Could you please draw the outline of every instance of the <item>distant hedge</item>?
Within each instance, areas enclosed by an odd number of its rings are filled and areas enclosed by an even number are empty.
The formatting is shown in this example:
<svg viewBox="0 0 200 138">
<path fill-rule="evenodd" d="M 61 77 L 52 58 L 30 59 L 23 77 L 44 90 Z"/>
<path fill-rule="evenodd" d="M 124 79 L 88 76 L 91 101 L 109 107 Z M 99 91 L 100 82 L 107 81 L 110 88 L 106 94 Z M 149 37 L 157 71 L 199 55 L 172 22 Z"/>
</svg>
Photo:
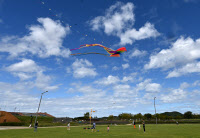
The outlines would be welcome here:
<svg viewBox="0 0 200 138">
<path fill-rule="evenodd" d="M 3 123 L 0 123 L 0 126 L 25 126 L 25 123 L 21 122 L 7 122 Z"/>
</svg>

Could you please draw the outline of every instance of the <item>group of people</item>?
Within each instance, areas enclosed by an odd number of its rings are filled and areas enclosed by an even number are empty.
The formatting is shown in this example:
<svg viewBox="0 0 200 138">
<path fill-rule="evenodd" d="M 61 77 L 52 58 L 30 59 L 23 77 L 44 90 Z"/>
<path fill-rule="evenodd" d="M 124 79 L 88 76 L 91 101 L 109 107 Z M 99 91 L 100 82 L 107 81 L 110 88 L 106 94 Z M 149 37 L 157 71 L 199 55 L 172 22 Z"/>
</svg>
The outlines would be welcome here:
<svg viewBox="0 0 200 138">
<path fill-rule="evenodd" d="M 92 128 L 91 127 L 92 131 L 93 132 L 97 130 L 95 130 L 96 128 L 96 124 L 94 121 Z M 34 130 L 36 133 L 38 125 L 38 121 L 36 122 L 34 127 L 36 128 Z M 145 133 L 145 122 L 144 119 L 142 123 L 143 125 L 143 129 Z M 70 130 L 70 123 L 68 123 L 67 128 L 67 130 Z M 135 124 L 136 126 L 136 124 L 134 120 L 133 121 L 134 128 L 136 128 Z M 107 131 L 108 133 L 110 129 L 109 125 L 108 124 Z M 141 129 L 139 124 L 139 131 Z M 29 127 L 30 127 L 30 126 L 29 125 Z"/>
<path fill-rule="evenodd" d="M 143 123 L 143 129 L 145 133 L 145 121 L 143 119 L 142 125 Z M 136 128 L 136 124 L 134 120 L 133 119 L 133 124 L 134 128 Z M 141 128 L 139 124 L 139 126 L 139 131 Z"/>
<path fill-rule="evenodd" d="M 91 128 L 89 128 L 88 129 L 93 129 L 92 130 L 93 133 L 95 131 L 96 133 L 96 123 L 94 122 Z M 107 132 L 109 132 L 110 128 L 108 124 L 107 128 Z M 86 128 L 83 129 L 87 129 L 88 128 Z M 98 129 L 97 132 L 99 131 Z"/>
</svg>

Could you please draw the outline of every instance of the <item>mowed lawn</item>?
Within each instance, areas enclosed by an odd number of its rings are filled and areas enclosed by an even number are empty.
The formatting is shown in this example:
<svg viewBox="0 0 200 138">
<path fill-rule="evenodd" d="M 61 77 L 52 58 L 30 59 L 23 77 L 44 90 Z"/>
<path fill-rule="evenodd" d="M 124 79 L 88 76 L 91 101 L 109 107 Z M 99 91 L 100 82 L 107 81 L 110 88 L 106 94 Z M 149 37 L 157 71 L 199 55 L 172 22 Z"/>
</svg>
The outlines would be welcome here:
<svg viewBox="0 0 200 138">
<path fill-rule="evenodd" d="M 83 126 L 73 127 L 71 127 L 71 130 L 66 130 L 68 129 L 64 127 L 50 128 L 38 128 L 37 132 L 32 131 L 35 129 L 27 129 L 7 130 L 0 130 L 0 138 L 33 138 L 31 137 L 38 138 L 62 138 L 66 137 L 73 138 L 82 138 L 109 137 L 119 137 L 123 138 L 144 137 L 164 137 L 168 138 L 179 137 L 189 137 L 187 138 L 196 137 L 194 138 L 200 137 L 200 124 L 181 124 L 177 125 L 173 124 L 169 124 L 150 125 L 146 124 L 146 132 L 144 133 L 142 128 L 141 126 L 141 130 L 138 129 L 138 125 L 136 125 L 137 128 L 135 129 L 131 126 L 126 125 L 110 126 L 110 132 L 107 132 L 107 126 L 98 126 L 97 124 L 96 132 L 91 132 L 91 130 L 87 130 L 83 129 Z"/>
</svg>

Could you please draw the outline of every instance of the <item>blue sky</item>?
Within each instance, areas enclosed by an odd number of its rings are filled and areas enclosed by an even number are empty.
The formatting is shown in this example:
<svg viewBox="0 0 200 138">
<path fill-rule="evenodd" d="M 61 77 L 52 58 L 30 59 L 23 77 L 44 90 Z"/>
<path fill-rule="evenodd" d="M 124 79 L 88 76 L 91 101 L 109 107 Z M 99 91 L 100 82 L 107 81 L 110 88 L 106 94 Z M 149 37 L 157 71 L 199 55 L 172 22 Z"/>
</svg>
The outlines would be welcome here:
<svg viewBox="0 0 200 138">
<path fill-rule="evenodd" d="M 190 110 L 195 113 L 199 113 L 200 104 L 198 100 L 200 97 L 200 82 L 199 78 L 200 68 L 200 37 L 198 27 L 200 23 L 199 14 L 200 1 L 196 0 L 180 0 L 176 1 L 170 0 L 156 0 L 152 1 L 142 0 L 124 1 L 106 0 L 80 0 L 66 1 L 62 0 L 58 1 L 54 0 L 49 1 L 45 0 L 30 0 L 10 1 L 0 0 L 0 106 L 1 110 L 27 112 L 36 112 L 41 93 L 45 91 L 50 91 L 43 96 L 40 112 L 47 112 L 58 117 L 68 116 L 70 117 L 81 116 L 92 109 L 97 111 L 94 115 L 98 117 L 112 115 L 117 115 L 123 112 L 132 113 L 154 113 L 154 97 L 156 97 L 157 111 L 159 113 L 167 111 L 178 111 L 183 113 Z M 126 47 L 127 51 L 118 58 L 92 54 L 79 56 L 69 56 L 74 53 L 89 52 L 107 53 L 102 48 L 96 47 L 69 51 L 84 44 L 93 44 L 98 43 L 113 49 L 117 49 L 121 47 Z"/>
</svg>

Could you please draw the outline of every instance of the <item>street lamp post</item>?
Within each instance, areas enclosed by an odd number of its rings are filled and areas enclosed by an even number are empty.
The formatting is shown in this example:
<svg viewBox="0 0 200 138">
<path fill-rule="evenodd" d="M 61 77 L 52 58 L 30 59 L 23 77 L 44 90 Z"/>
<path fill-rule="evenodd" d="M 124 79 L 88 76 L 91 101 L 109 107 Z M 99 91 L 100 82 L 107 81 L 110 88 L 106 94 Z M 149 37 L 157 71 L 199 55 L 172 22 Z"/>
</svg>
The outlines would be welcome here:
<svg viewBox="0 0 200 138">
<path fill-rule="evenodd" d="M 157 123 L 157 119 L 156 110 L 155 101 L 156 97 L 154 97 L 154 105 L 155 111 L 156 121 L 156 125 Z"/>
<path fill-rule="evenodd" d="M 35 122 L 34 127 L 36 123 L 39 110 L 42 98 L 42 96 L 43 94 L 48 92 L 49 91 L 44 91 L 46 92 L 41 93 L 41 96 L 38 108 L 35 120 Z"/>
</svg>

